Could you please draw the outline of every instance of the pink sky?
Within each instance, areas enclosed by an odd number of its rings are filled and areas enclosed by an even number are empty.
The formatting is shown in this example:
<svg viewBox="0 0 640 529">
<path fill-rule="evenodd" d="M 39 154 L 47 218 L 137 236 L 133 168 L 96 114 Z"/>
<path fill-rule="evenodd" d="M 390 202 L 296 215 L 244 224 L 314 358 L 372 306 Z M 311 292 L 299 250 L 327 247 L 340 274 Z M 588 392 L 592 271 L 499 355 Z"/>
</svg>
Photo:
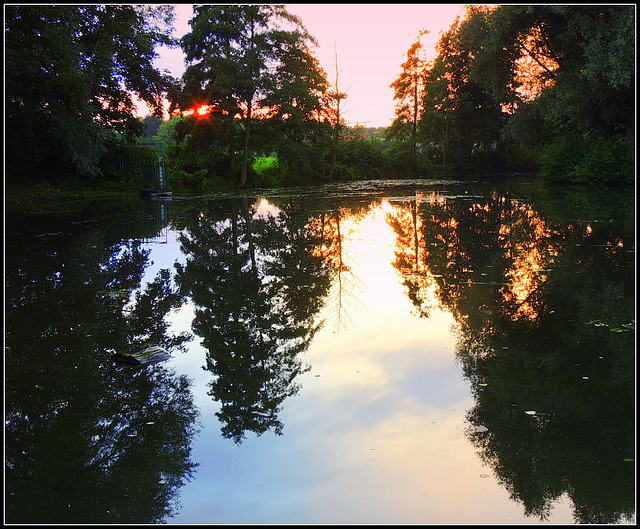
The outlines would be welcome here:
<svg viewBox="0 0 640 529">
<path fill-rule="evenodd" d="M 427 4 L 288 4 L 287 8 L 289 12 L 300 17 L 307 30 L 318 40 L 319 48 L 314 50 L 331 83 L 335 80 L 334 43 L 337 48 L 340 89 L 348 93 L 344 116 L 349 123 L 370 126 L 388 126 L 395 117 L 393 91 L 389 86 L 396 78 L 406 57 L 407 50 L 416 39 L 420 30 L 427 30 L 431 33 L 421 39 L 429 59 L 435 55 L 435 47 L 440 31 L 449 27 L 457 15 L 462 13 L 464 5 Z M 156 61 L 156 67 L 167 69 L 175 76 L 181 76 L 185 68 L 181 50 L 161 49 L 161 58 Z M 180 37 L 190 30 L 188 22 L 192 15 L 191 5 L 175 5 L 176 18 L 174 35 Z"/>
</svg>

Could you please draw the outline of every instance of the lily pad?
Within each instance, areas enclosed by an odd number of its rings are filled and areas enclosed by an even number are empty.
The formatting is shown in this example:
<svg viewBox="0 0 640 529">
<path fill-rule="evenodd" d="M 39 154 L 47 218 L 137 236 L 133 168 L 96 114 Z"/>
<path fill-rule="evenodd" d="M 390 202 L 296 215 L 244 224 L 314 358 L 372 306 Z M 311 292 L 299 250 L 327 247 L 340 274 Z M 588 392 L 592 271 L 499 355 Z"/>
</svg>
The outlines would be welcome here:
<svg viewBox="0 0 640 529">
<path fill-rule="evenodd" d="M 530 411 L 525 411 L 526 414 L 531 415 L 535 415 L 536 413 L 536 411 L 532 410 L 528 410 Z"/>
<path fill-rule="evenodd" d="M 483 478 L 488 478 L 491 476 L 488 474 L 480 474 L 480 477 Z"/>
</svg>

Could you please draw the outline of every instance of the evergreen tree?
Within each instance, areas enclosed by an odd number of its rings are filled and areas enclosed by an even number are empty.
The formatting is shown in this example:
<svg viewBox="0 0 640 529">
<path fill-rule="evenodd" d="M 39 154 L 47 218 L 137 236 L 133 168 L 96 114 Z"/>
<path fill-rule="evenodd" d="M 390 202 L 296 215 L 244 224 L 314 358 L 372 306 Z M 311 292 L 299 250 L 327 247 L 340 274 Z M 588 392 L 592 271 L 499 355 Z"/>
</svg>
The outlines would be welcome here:
<svg viewBox="0 0 640 529">
<path fill-rule="evenodd" d="M 241 119 L 243 125 L 239 187 L 246 187 L 253 122 L 256 116 L 265 117 L 276 105 L 299 109 L 309 102 L 307 96 L 315 90 L 319 90 L 323 82 L 316 63 L 310 56 L 309 45 L 315 43 L 298 17 L 289 14 L 283 5 L 205 5 L 195 7 L 191 25 L 192 31 L 182 38 L 181 44 L 189 64 L 183 78 L 185 92 L 189 106 L 196 102 L 210 104 L 221 120 Z M 287 91 L 292 74 L 298 89 L 302 86 L 298 81 L 303 78 L 309 82 L 305 96 Z M 300 67 L 306 72 L 302 77 Z"/>
</svg>

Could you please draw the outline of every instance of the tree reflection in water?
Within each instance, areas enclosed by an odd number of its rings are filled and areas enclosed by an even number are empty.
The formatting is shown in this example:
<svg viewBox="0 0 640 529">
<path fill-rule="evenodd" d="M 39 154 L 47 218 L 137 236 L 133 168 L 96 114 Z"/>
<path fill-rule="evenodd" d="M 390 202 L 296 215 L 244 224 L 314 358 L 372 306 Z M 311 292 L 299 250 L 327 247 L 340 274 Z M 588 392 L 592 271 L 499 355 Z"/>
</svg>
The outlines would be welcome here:
<svg viewBox="0 0 640 529">
<path fill-rule="evenodd" d="M 187 379 L 159 366 L 138 369 L 114 364 L 111 350 L 130 351 L 148 344 L 160 344 L 171 350 L 180 350 L 189 335 L 169 336 L 164 316 L 181 303 L 181 297 L 171 290 L 169 270 L 162 270 L 152 283 L 132 297 L 148 264 L 148 252 L 122 231 L 122 218 L 135 217 L 135 210 L 104 210 L 97 205 L 90 205 L 75 217 L 66 210 L 62 216 L 41 213 L 8 225 L 5 336 L 5 390 L 6 521 L 10 523 L 159 523 L 176 512 L 178 491 L 197 466 L 189 459 L 197 415 Z"/>
<path fill-rule="evenodd" d="M 268 202 L 262 201 L 249 208 L 247 197 L 225 202 L 222 209 L 212 208 L 190 217 L 180 239 L 187 263 L 178 267 L 177 281 L 185 295 L 189 295 L 197 307 L 192 329 L 202 337 L 207 353 L 206 369 L 213 374 L 208 393 L 222 404 L 217 414 L 222 423 L 222 435 L 240 444 L 249 430 L 259 435 L 269 430 L 281 435 L 283 426 L 278 416 L 283 401 L 298 392 L 297 376 L 307 370 L 299 356 L 308 346 L 319 325 L 315 317 L 329 286 L 329 267 L 324 259 L 309 250 L 319 244 L 319 233 L 309 227 L 309 217 L 304 208 L 291 204 L 283 208 L 270 207 Z"/>
<path fill-rule="evenodd" d="M 361 279 L 355 275 L 350 264 L 352 260 L 358 258 L 349 254 L 348 248 L 344 246 L 345 237 L 343 224 L 347 223 L 347 231 L 354 230 L 370 208 L 361 206 L 335 205 L 326 204 L 327 212 L 323 211 L 312 220 L 311 229 L 315 237 L 319 237 L 318 244 L 311 250 L 314 256 L 323 259 L 329 268 L 331 288 L 327 294 L 326 300 L 328 324 L 336 332 L 346 329 L 352 322 L 349 314 L 352 309 L 360 304 L 358 296 L 365 287 Z"/>
<path fill-rule="evenodd" d="M 546 212 L 555 222 L 546 221 L 531 203 L 510 199 L 507 194 L 494 193 L 491 198 L 478 201 L 419 196 L 394 209 L 387 219 L 397 234 L 396 268 L 403 274 L 408 296 L 421 316 L 428 317 L 430 305 L 440 304 L 450 310 L 459 325 L 458 355 L 477 402 L 468 413 L 468 437 L 514 500 L 523 504 L 526 515 L 547 519 L 555 502 L 566 493 L 572 502 L 577 523 L 615 523 L 635 516 L 634 475 L 634 302 L 633 257 L 625 248 L 634 244 L 613 234 L 623 232 L 623 221 L 613 208 L 604 218 L 615 220 L 595 226 L 565 219 L 561 211 Z M 590 210 L 584 217 L 597 218 L 599 212 Z"/>
<path fill-rule="evenodd" d="M 424 191 L 406 199 L 391 185 L 389 201 L 367 192 L 359 196 L 307 195 L 250 203 L 245 197 L 175 202 L 172 223 L 180 231 L 185 264 L 177 266 L 175 293 L 167 269 L 140 290 L 149 255 L 138 241 L 152 239 L 159 226 L 145 228 L 141 218 L 123 223 L 119 213 L 92 204 L 77 213 L 27 215 L 9 222 L 6 231 L 6 520 L 11 523 L 160 523 L 176 512 L 179 488 L 196 470 L 190 456 L 197 416 L 188 382 L 161 365 L 139 369 L 113 364 L 110 350 L 129 351 L 153 344 L 179 351 L 190 337 L 171 335 L 164 317 L 189 296 L 196 307 L 193 329 L 204 341 L 210 396 L 219 402 L 223 435 L 239 444 L 248 433 L 282 432 L 284 426 L 278 416 L 286 398 L 298 392 L 303 355 L 321 323 L 320 312 L 343 327 L 358 296 L 358 283 L 352 269 L 358 221 L 384 215 L 397 234 L 394 262 L 417 316 L 426 318 L 436 309 L 450 311 L 458 326 L 457 355 L 475 398 L 466 435 L 495 476 L 527 515 L 545 520 L 560 497 L 569 497 L 578 522 L 615 523 L 635 517 L 634 475 L 634 299 L 633 232 L 622 212 L 634 210 L 617 197 L 592 196 L 580 203 L 569 194 L 515 199 L 502 190 L 483 198 Z"/>
</svg>

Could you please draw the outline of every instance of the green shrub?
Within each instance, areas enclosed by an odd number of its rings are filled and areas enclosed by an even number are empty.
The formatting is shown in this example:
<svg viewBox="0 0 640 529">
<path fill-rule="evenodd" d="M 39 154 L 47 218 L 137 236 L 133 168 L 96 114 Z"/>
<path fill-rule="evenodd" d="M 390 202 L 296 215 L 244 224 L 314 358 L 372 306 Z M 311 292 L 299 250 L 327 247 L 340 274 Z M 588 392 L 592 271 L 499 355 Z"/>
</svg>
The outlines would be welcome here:
<svg viewBox="0 0 640 529">
<path fill-rule="evenodd" d="M 592 133 L 582 136 L 573 135 L 560 137 L 543 149 L 541 157 L 541 165 L 540 174 L 548 180 L 593 185 L 624 184 L 632 183 L 634 178 L 634 169 L 633 154 L 629 146 L 622 137 L 607 139 L 595 137 Z"/>
<path fill-rule="evenodd" d="M 252 166 L 255 171 L 259 174 L 273 166 L 278 164 L 278 160 L 276 156 L 264 156 L 256 158 Z"/>
</svg>

